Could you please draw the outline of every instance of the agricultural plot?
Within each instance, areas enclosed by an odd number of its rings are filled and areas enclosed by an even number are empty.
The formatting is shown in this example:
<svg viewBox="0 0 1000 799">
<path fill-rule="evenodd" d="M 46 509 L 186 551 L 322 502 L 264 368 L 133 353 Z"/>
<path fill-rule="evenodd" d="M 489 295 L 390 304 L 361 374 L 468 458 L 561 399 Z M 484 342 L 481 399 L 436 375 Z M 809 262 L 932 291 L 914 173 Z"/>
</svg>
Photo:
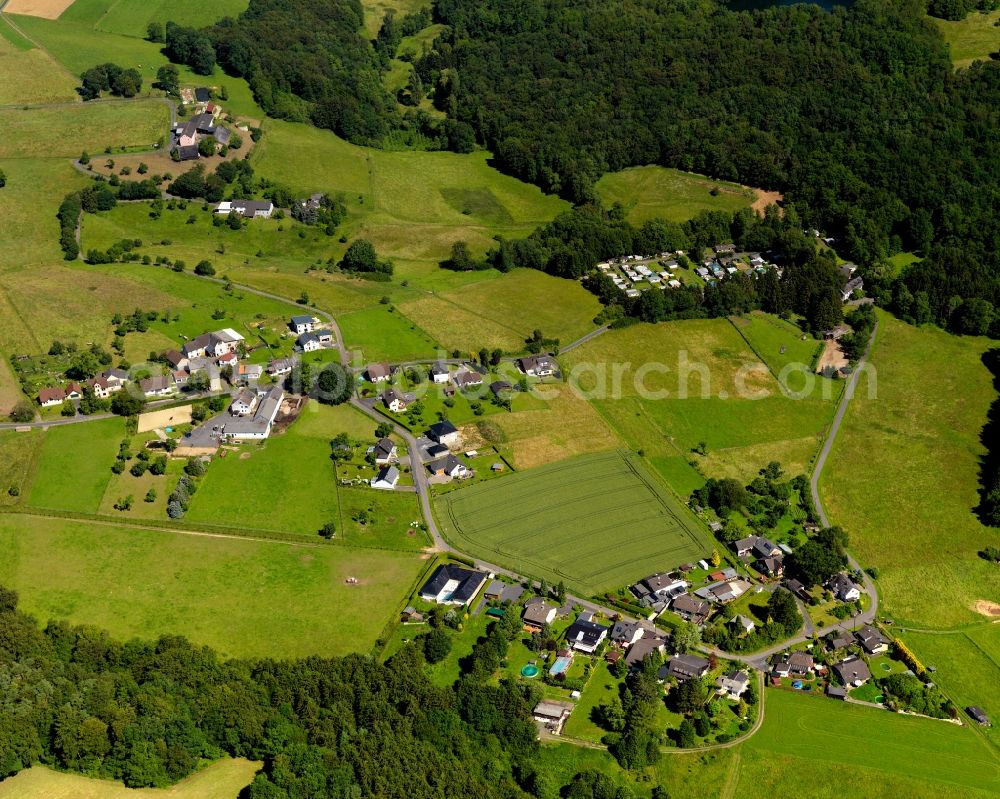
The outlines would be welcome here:
<svg viewBox="0 0 1000 799">
<path fill-rule="evenodd" d="M 951 59 L 956 69 L 967 67 L 975 60 L 988 60 L 992 54 L 1000 50 L 1000 30 L 995 26 L 1000 19 L 1000 9 L 986 13 L 972 11 L 962 21 L 949 21 L 930 17 L 931 22 L 938 27 L 949 46 Z"/>
<path fill-rule="evenodd" d="M 4 21 L 0 19 L 0 105 L 31 103 L 44 103 L 76 100 L 75 80 L 50 58 L 45 52 L 18 38 L 16 33 Z"/>
<path fill-rule="evenodd" d="M 0 109 L 0 127 L 5 131 L 0 143 L 0 158 L 25 157 L 76 157 L 84 150 L 101 152 L 107 147 L 137 147 L 151 148 L 169 133 L 169 110 L 166 104 L 155 100 L 125 102 L 98 102 L 54 108 L 35 108 L 26 110 L 19 108 Z"/>
<path fill-rule="evenodd" d="M 316 654 L 330 656 L 368 650 L 395 612 L 402 596 L 416 579 L 424 563 L 417 554 L 331 546 L 297 546 L 276 542 L 206 536 L 4 513 L 0 520 L 0 583 L 17 589 L 23 609 L 45 622 L 52 618 L 99 625 L 118 639 L 178 634 L 216 649 L 222 657 L 296 657 Z"/>
<path fill-rule="evenodd" d="M 993 344 L 986 339 L 954 336 L 932 328 L 915 328 L 883 314 L 872 359 L 877 377 L 877 395 L 870 397 L 864 379 L 847 413 L 821 481 L 821 492 L 828 514 L 850 533 L 852 548 L 863 565 L 878 567 L 885 610 L 906 626 L 942 628 L 983 621 L 974 608 L 976 601 L 1000 597 L 1000 572 L 975 554 L 995 536 L 972 513 L 978 502 L 978 469 L 983 449 L 979 435 L 996 394 L 991 375 L 980 358 Z"/>
<path fill-rule="evenodd" d="M 885 772 L 906 784 L 934 786 L 934 792 L 924 789 L 915 795 L 973 795 L 972 791 L 985 793 L 1000 790 L 1000 758 L 971 731 L 944 722 L 904 716 L 838 702 L 821 697 L 808 697 L 777 689 L 767 692 L 765 721 L 761 730 L 744 745 L 742 754 L 757 756 L 771 764 L 771 756 L 786 757 L 799 766 L 791 772 L 809 776 L 809 785 L 815 785 L 813 763 L 823 767 L 836 765 L 841 770 L 859 768 Z M 742 769 L 736 795 L 752 797 L 773 796 L 788 775 L 770 765 L 765 776 L 760 768 Z"/>
<path fill-rule="evenodd" d="M 703 176 L 657 166 L 631 167 L 619 172 L 605 174 L 595 186 L 598 195 L 604 205 L 609 207 L 616 202 L 625 206 L 630 223 L 639 224 L 653 218 L 661 218 L 676 222 L 682 222 L 695 216 L 702 211 L 723 211 L 731 213 L 754 203 L 757 195 L 753 190 Z"/>
<path fill-rule="evenodd" d="M 26 504 L 35 508 L 94 513 L 98 511 L 107 486 L 112 475 L 111 468 L 114 462 L 125 430 L 124 422 L 120 417 L 50 428 L 44 438 Z"/>
<path fill-rule="evenodd" d="M 236 799 L 240 793 L 253 779 L 260 764 L 243 759 L 226 759 L 206 766 L 168 789 L 140 789 L 126 788 L 122 783 L 85 777 L 81 775 L 55 771 L 43 766 L 37 766 L 24 770 L 0 783 L 0 799 Z"/>
<path fill-rule="evenodd" d="M 780 460 L 789 473 L 804 472 L 813 458 L 834 410 L 841 385 L 806 374 L 789 377 L 788 385 L 780 384 L 728 320 L 716 319 L 641 325 L 609 331 L 561 357 L 564 371 L 630 448 L 652 457 L 697 458 L 702 473 L 749 480 L 769 460 Z M 691 454 L 704 441 L 708 456 Z"/>
<path fill-rule="evenodd" d="M 574 459 L 477 485 L 445 495 L 437 506 L 444 530 L 461 548 L 487 559 L 495 559 L 519 571 L 554 582 L 562 580 L 573 589 L 592 594 L 639 578 L 649 572 L 703 557 L 712 547 L 690 513 L 661 486 L 638 461 L 623 453 L 613 452 Z"/>
</svg>

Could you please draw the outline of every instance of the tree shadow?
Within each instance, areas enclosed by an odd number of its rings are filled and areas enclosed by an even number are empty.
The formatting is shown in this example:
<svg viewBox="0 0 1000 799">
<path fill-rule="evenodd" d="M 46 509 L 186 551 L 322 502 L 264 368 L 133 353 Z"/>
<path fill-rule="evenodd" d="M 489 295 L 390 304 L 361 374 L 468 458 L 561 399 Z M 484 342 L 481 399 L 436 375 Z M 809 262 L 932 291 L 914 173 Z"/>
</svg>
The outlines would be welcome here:
<svg viewBox="0 0 1000 799">
<path fill-rule="evenodd" d="M 997 526 L 1000 521 L 1000 498 L 995 490 L 1000 489 L 1000 395 L 992 402 L 979 438 L 987 452 L 980 459 L 980 501 L 975 511 L 981 523 L 987 526 Z M 981 360 L 993 376 L 993 388 L 1000 394 L 1000 348 L 993 348 L 984 353 Z"/>
</svg>

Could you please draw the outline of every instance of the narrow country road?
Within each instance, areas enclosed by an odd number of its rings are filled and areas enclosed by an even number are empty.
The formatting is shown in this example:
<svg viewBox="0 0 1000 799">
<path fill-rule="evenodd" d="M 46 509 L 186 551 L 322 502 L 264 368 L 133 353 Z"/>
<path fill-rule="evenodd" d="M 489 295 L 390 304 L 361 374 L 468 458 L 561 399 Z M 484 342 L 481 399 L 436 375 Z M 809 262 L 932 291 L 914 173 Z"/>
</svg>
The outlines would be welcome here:
<svg viewBox="0 0 1000 799">
<path fill-rule="evenodd" d="M 604 333 L 610 329 L 610 325 L 604 325 L 572 342 L 559 350 L 560 354 L 568 352 L 586 343 L 592 339 Z"/>
</svg>

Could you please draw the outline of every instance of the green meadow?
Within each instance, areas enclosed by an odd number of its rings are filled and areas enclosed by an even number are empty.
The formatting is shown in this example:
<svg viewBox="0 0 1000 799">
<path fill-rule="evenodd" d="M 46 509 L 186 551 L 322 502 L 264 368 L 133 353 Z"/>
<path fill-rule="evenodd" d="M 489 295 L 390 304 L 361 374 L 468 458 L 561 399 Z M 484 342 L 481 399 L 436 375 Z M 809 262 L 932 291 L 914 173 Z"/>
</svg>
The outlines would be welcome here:
<svg viewBox="0 0 1000 799">
<path fill-rule="evenodd" d="M 73 77 L 52 60 L 44 51 L 35 47 L 11 28 L 4 19 L 0 18 L 0 105 L 47 103 L 51 102 L 76 100 L 76 82 Z"/>
<path fill-rule="evenodd" d="M 699 175 L 657 166 L 631 167 L 619 172 L 605 174 L 596 184 L 597 195 L 606 207 L 618 202 L 626 209 L 629 221 L 637 225 L 653 218 L 661 218 L 680 223 L 703 211 L 723 211 L 731 213 L 752 204 L 756 198 L 755 192 L 735 184 L 715 180 Z"/>
<path fill-rule="evenodd" d="M 52 427 L 45 434 L 27 502 L 33 508 L 97 513 L 112 474 L 111 467 L 114 463 L 125 429 L 124 422 L 120 417 L 77 424 Z"/>
<path fill-rule="evenodd" d="M 294 657 L 315 654 L 330 656 L 368 650 L 394 613 L 402 595 L 411 587 L 423 565 L 416 554 L 331 546 L 296 546 L 283 543 L 196 535 L 5 513 L 0 519 L 0 583 L 17 589 L 23 609 L 44 623 L 51 619 L 98 625 L 119 639 L 175 634 L 215 648 L 222 657 Z"/>
<path fill-rule="evenodd" d="M 387 360 L 391 362 L 431 358 L 440 347 L 421 329 L 398 310 L 385 305 L 379 305 L 367 309 L 338 316 L 338 321 L 345 343 L 350 349 L 360 351 L 363 362 Z"/>
<path fill-rule="evenodd" d="M 949 47 L 952 61 L 956 68 L 968 67 L 974 60 L 988 60 L 991 54 L 1000 50 L 1000 30 L 996 26 L 1000 18 L 1000 10 L 994 10 L 988 13 L 972 11 L 961 21 L 949 21 L 930 17 L 931 22 L 938 27 Z"/>
<path fill-rule="evenodd" d="M 877 567 L 885 611 L 910 627 L 947 628 L 983 620 L 973 609 L 975 601 L 1000 597 L 1000 572 L 975 554 L 996 535 L 980 524 L 973 511 L 978 503 L 980 433 L 995 395 L 991 375 L 980 359 L 993 344 L 986 339 L 955 336 L 933 328 L 916 328 L 883 313 L 872 358 L 874 376 L 860 379 L 859 390 L 848 411 L 820 483 L 826 512 L 851 534 L 851 547 L 863 565 Z"/>
</svg>

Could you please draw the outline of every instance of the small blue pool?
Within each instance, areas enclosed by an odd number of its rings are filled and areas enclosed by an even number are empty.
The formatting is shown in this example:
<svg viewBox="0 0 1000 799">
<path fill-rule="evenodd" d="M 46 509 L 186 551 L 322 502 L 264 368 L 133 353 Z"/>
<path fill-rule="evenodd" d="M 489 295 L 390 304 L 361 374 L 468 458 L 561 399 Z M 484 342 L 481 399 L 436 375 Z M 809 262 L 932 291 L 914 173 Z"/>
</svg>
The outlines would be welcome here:
<svg viewBox="0 0 1000 799">
<path fill-rule="evenodd" d="M 549 673 L 554 676 L 566 671 L 573 660 L 569 657 L 558 657 L 553 664 Z"/>
<path fill-rule="evenodd" d="M 792 687 L 796 690 L 801 690 L 803 687 L 803 683 L 801 680 L 797 680 L 792 683 Z"/>
</svg>

